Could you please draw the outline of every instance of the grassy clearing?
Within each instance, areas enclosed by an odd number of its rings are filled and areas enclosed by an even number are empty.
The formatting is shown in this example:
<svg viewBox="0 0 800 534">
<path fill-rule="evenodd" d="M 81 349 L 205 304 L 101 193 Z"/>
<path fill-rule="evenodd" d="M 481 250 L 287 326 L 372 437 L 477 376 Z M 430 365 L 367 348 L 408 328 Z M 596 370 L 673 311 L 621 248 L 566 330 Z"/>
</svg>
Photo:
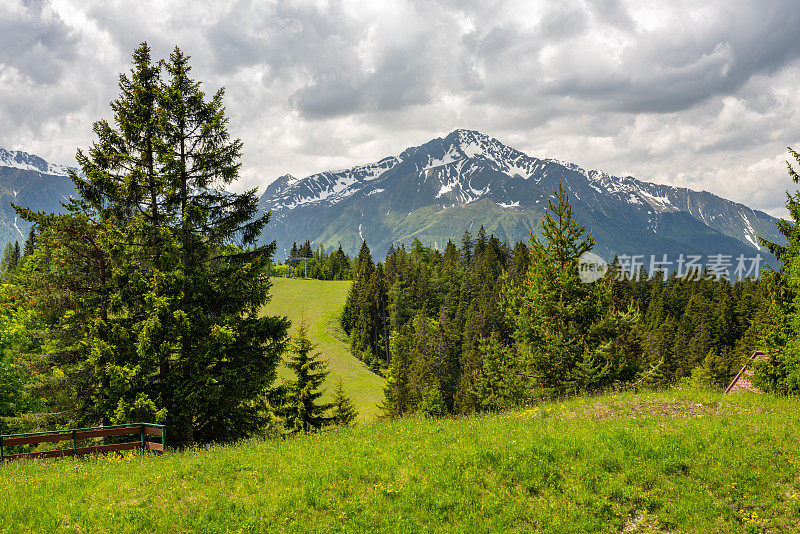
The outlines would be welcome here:
<svg viewBox="0 0 800 534">
<path fill-rule="evenodd" d="M 272 442 L 247 442 L 230 447 L 146 456 L 136 455 L 85 460 L 29 461 L 0 465 L 0 531 L 183 532 L 796 532 L 800 523 L 800 402 L 745 394 L 733 397 L 686 391 L 576 399 L 494 416 L 437 420 L 411 419 L 367 424 L 342 430 Z"/>
<path fill-rule="evenodd" d="M 271 292 L 272 298 L 264 309 L 265 313 L 286 316 L 293 322 L 293 330 L 304 316 L 309 325 L 309 336 L 327 361 L 330 372 L 326 386 L 326 395 L 332 395 L 337 380 L 341 379 L 346 393 L 352 398 L 359 412 L 359 421 L 367 421 L 375 418 L 379 412 L 377 406 L 383 399 L 384 380 L 372 372 L 361 362 L 352 356 L 338 320 L 344 305 L 351 282 L 347 281 L 329 281 L 274 278 Z M 284 367 L 278 374 L 287 378 L 291 373 Z"/>
</svg>

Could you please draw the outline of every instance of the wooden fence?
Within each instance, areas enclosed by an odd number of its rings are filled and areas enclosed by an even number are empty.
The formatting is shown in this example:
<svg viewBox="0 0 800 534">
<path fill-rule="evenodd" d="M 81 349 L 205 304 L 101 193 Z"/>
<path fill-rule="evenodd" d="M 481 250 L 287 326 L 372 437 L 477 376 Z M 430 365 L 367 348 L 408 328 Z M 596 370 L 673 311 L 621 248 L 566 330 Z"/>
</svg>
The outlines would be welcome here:
<svg viewBox="0 0 800 534">
<path fill-rule="evenodd" d="M 140 423 L 129 424 L 31 433 L 0 435 L 0 461 L 28 458 L 51 458 L 65 456 L 79 456 L 88 454 L 139 449 L 163 452 L 165 448 L 166 429 L 163 425 Z M 15 446 L 62 442 L 72 440 L 72 447 L 68 448 L 15 454 L 5 454 L 6 448 Z M 99 438 L 117 437 L 115 436 L 138 436 L 138 440 L 98 445 L 79 446 L 78 441 Z M 158 438 L 160 442 L 149 441 L 153 438 Z"/>
</svg>

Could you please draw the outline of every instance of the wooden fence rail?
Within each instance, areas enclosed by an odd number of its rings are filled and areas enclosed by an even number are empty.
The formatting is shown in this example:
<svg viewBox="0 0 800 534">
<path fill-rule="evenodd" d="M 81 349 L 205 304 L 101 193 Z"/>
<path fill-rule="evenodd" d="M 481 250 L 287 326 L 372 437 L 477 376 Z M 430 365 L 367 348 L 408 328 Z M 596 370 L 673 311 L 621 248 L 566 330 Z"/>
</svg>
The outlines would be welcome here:
<svg viewBox="0 0 800 534">
<path fill-rule="evenodd" d="M 63 456 L 77 456 L 94 453 L 120 451 L 138 449 L 163 452 L 165 448 L 166 428 L 162 425 L 143 423 L 133 423 L 129 424 L 31 433 L 0 435 L 0 461 L 27 458 L 51 458 Z M 72 447 L 68 448 L 17 454 L 5 454 L 5 448 L 13 446 L 60 442 L 72 440 Z M 78 441 L 95 438 L 115 437 L 116 436 L 138 436 L 139 440 L 110 444 L 83 446 L 78 447 Z M 160 442 L 149 441 L 152 437 L 160 438 Z"/>
</svg>

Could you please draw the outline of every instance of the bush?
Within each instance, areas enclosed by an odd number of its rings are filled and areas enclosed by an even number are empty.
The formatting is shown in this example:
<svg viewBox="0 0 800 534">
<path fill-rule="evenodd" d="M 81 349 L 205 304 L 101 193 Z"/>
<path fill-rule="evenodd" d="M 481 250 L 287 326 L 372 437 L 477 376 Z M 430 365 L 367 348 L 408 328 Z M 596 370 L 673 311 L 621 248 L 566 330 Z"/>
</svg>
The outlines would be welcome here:
<svg viewBox="0 0 800 534">
<path fill-rule="evenodd" d="M 447 411 L 441 391 L 439 386 L 430 386 L 424 390 L 422 399 L 418 406 L 420 413 L 430 417 L 440 417 L 445 415 Z"/>
</svg>

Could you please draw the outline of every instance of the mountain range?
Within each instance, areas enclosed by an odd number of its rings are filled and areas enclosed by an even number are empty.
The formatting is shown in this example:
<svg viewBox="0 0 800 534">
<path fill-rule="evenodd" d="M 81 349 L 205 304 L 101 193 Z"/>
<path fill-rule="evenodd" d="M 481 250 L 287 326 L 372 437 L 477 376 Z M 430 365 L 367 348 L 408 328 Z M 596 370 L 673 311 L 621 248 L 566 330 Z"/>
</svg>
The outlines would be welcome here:
<svg viewBox="0 0 800 534">
<path fill-rule="evenodd" d="M 61 210 L 60 201 L 64 200 L 74 193 L 73 183 L 68 179 L 68 167 L 49 163 L 40 157 L 20 151 L 10 151 L 0 148 L 0 248 L 7 242 L 17 240 L 21 242 L 27 237 L 31 224 L 19 219 L 11 206 L 11 202 L 37 210 L 52 212 Z"/>
<path fill-rule="evenodd" d="M 449 239 L 459 243 L 465 230 L 475 235 L 480 227 L 508 242 L 527 240 L 531 232 L 538 232 L 545 208 L 560 183 L 565 189 L 577 218 L 594 233 L 598 254 L 609 259 L 615 254 L 643 255 L 722 254 L 753 256 L 758 250 L 758 237 L 780 241 L 774 217 L 707 192 L 646 182 L 632 177 L 619 177 L 595 170 L 588 171 L 572 163 L 530 156 L 480 132 L 462 129 L 373 163 L 336 171 L 327 171 L 300 178 L 285 174 L 267 185 L 259 201 L 261 210 L 273 213 L 262 240 L 278 242 L 277 260 L 285 258 L 293 243 L 308 240 L 329 249 L 341 246 L 352 255 L 366 240 L 376 258 L 381 258 L 392 244 L 409 244 L 415 239 L 442 250 Z M 0 243 L 26 237 L 30 225 L 16 218 L 10 202 L 45 211 L 59 211 L 61 201 L 75 193 L 66 167 L 49 163 L 36 155 L 0 149 Z"/>
<path fill-rule="evenodd" d="M 458 243 L 466 229 L 474 236 L 480 227 L 508 242 L 527 240 L 531 231 L 538 232 L 544 210 L 560 183 L 565 188 L 577 218 L 594 232 L 598 253 L 610 260 L 614 254 L 670 255 L 685 254 L 724 254 L 753 256 L 758 250 L 758 236 L 780 241 L 774 216 L 706 192 L 645 182 L 631 177 L 620 177 L 557 160 L 532 157 L 480 132 L 462 129 L 373 163 L 343 170 L 323 172 L 300 179 L 287 174 L 269 184 L 260 200 L 261 209 L 273 212 L 267 239 L 278 241 L 278 256 L 287 253 L 293 242 L 307 239 L 328 249 L 340 245 L 352 254 L 365 240 L 378 258 L 394 243 L 409 243 L 418 238 L 423 244 L 443 249 L 448 239 Z"/>
</svg>

